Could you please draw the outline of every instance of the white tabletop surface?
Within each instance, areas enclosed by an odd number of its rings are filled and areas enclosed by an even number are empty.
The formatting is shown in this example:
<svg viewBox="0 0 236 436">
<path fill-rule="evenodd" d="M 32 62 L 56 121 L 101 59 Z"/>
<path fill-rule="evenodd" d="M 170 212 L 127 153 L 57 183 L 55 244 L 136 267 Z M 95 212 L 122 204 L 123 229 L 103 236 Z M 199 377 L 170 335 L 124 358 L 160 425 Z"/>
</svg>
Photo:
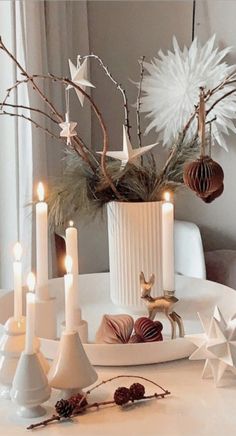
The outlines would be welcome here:
<svg viewBox="0 0 236 436">
<path fill-rule="evenodd" d="M 212 379 L 201 380 L 201 374 L 203 367 L 203 361 L 178 360 L 172 362 L 132 367 L 115 367 L 111 368 L 103 367 L 97 368 L 100 381 L 113 376 L 123 374 L 140 375 L 151 379 L 170 391 L 172 395 L 160 400 L 152 400 L 122 409 L 117 406 L 110 406 L 97 411 L 91 411 L 77 418 L 73 422 L 55 423 L 35 431 L 39 434 L 50 436 L 56 435 L 101 436 L 158 436 L 230 436 L 235 434 L 236 424 L 235 406 L 236 402 L 236 377 L 228 373 L 224 376 L 222 387 L 216 389 Z M 17 417 L 15 407 L 10 401 L 0 400 L 0 436 L 14 436 L 27 434 L 26 426 L 35 421 L 24 420 Z M 129 379 L 122 379 L 103 386 L 91 395 L 91 402 L 99 400 L 104 401 L 111 399 L 116 386 L 129 386 L 133 381 Z M 213 285 L 208 282 L 194 279 L 192 285 L 206 288 Z M 55 391 L 49 405 L 47 403 L 48 416 L 54 412 L 52 406 L 55 402 Z M 145 383 L 147 395 L 156 391 L 154 386 Z M 182 278 L 181 281 L 186 282 L 189 290 L 189 279 Z M 83 279 L 89 282 L 89 275 Z M 93 275 L 93 281 L 98 278 Z"/>
</svg>

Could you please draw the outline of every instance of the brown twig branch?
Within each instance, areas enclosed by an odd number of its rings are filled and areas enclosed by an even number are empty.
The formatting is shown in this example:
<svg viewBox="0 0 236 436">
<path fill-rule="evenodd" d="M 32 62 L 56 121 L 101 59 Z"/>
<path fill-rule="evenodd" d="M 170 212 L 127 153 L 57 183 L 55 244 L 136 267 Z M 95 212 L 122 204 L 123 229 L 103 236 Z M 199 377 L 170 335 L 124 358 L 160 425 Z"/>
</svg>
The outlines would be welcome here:
<svg viewBox="0 0 236 436">
<path fill-rule="evenodd" d="M 139 82 L 137 98 L 136 103 L 136 111 L 137 129 L 137 133 L 139 145 L 139 147 L 142 147 L 142 140 L 141 121 L 140 113 L 141 103 L 141 99 L 142 85 L 144 74 L 144 69 L 143 65 L 145 58 L 143 55 L 139 62 L 140 66 L 140 78 Z"/>
<path fill-rule="evenodd" d="M 125 118 L 125 124 L 127 131 L 129 139 L 130 137 L 130 132 L 131 126 L 129 122 L 129 111 L 128 100 L 127 95 L 125 90 L 114 78 L 110 72 L 107 66 L 105 65 L 100 57 L 92 53 L 91 54 L 81 57 L 84 59 L 89 58 L 93 58 L 97 60 L 99 62 L 106 74 L 115 85 L 117 89 L 121 92 L 124 104 Z"/>
<path fill-rule="evenodd" d="M 3 115 L 7 115 L 13 117 L 23 118 L 24 120 L 28 121 L 33 124 L 36 128 L 38 128 L 42 130 L 48 135 L 52 138 L 57 139 L 55 140 L 60 140 L 64 142 L 64 140 L 50 131 L 50 130 L 42 126 L 34 120 L 31 118 L 23 114 L 9 112 L 4 110 L 1 113 L 0 111 L 0 116 Z"/>
<path fill-rule="evenodd" d="M 64 77 L 59 77 L 52 74 L 47 75 L 33 75 L 34 78 L 46 79 L 50 79 L 54 81 L 59 82 L 70 85 L 79 91 L 88 99 L 93 110 L 98 120 L 102 130 L 103 134 L 103 149 L 101 157 L 101 165 L 104 176 L 112 190 L 118 200 L 124 200 L 123 198 L 117 190 L 106 167 L 106 154 L 108 150 L 108 135 L 106 127 L 102 115 L 97 106 L 93 100 L 90 95 L 89 95 L 79 86 L 75 83 L 69 79 Z"/>
<path fill-rule="evenodd" d="M 39 87 L 32 76 L 31 77 L 18 61 L 15 56 L 11 53 L 3 43 L 1 36 L 0 38 L 0 49 L 4 51 L 16 65 L 21 72 L 25 79 L 18 81 L 10 88 L 7 91 L 6 98 L 3 100 L 5 103 L 13 89 L 17 88 L 21 83 L 25 83 L 30 82 L 32 86 L 33 90 L 37 91 L 37 92 L 40 97 L 49 108 L 51 112 L 56 118 L 60 122 L 64 121 L 63 117 L 58 111 L 54 105 L 49 100 L 42 90 Z M 78 137 L 72 137 L 72 144 L 77 144 L 73 146 L 78 150 L 80 155 L 84 159 L 94 172 L 96 172 L 93 165 L 90 161 L 85 150 Z"/>
<path fill-rule="evenodd" d="M 102 406 L 112 405 L 116 404 L 114 400 L 110 400 L 112 401 L 95 402 L 91 404 L 88 404 L 82 407 L 76 407 L 73 412 L 71 416 L 67 418 L 62 417 L 58 415 L 53 415 L 49 418 L 40 422 L 31 425 L 27 427 L 27 430 L 32 430 L 39 427 L 46 426 L 51 423 L 57 421 L 65 421 L 75 417 L 88 410 L 94 408 L 98 409 Z M 155 393 L 151 395 L 145 396 L 142 398 L 138 400 L 130 400 L 129 403 L 125 403 L 127 404 L 132 403 L 136 403 L 142 401 L 153 399 L 162 399 L 166 396 L 170 394 L 169 390 L 164 392 L 164 393 L 159 394 Z"/>
<path fill-rule="evenodd" d="M 33 107 L 23 105 L 13 104 L 8 103 L 0 102 L 0 112 L 2 111 L 4 107 L 10 107 L 18 109 L 23 109 L 31 111 L 36 112 L 48 118 L 49 119 L 54 123 L 58 125 L 58 124 L 57 120 L 56 120 L 48 114 L 42 110 L 37 108 L 33 108 Z"/>
</svg>

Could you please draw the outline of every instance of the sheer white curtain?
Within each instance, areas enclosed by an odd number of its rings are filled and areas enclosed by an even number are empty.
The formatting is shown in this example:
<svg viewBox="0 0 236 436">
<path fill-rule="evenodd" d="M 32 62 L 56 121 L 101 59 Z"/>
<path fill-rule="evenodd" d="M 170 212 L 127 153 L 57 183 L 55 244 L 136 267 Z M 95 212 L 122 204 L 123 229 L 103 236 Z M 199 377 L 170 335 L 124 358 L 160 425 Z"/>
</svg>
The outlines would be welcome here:
<svg viewBox="0 0 236 436">
<path fill-rule="evenodd" d="M 34 128 L 31 124 L 20 118 L 14 117 L 0 116 L 0 268 L 0 287 L 8 288 L 12 286 L 12 248 L 17 239 L 22 243 L 24 252 L 23 263 L 24 277 L 34 264 L 35 251 L 34 230 L 34 218 L 31 206 L 25 207 L 33 199 L 35 184 L 39 179 L 47 181 L 49 177 L 60 174 L 62 150 L 61 145 L 49 139 L 42 130 Z M 26 70 L 31 73 L 38 73 L 51 71 L 58 75 L 68 75 L 67 59 L 70 57 L 75 59 L 78 52 L 88 53 L 87 4 L 82 1 L 2 1 L 0 3 L 0 26 L 2 38 L 5 44 L 14 54 Z M 5 54 L 0 51 L 0 101 L 4 96 L 5 90 L 21 76 L 12 62 Z M 10 103 L 29 105 L 33 107 L 43 107 L 36 93 L 22 84 L 16 93 L 9 98 Z M 46 91 L 54 100 L 60 112 L 64 112 L 64 91 L 58 87 L 54 89 L 48 84 L 40 84 L 41 88 L 47 87 Z M 90 132 L 90 115 L 88 107 L 83 114 L 83 127 L 89 141 Z M 45 121 L 42 117 L 36 119 L 43 126 Z M 19 108 L 18 113 L 23 113 Z M 35 114 L 31 113 L 32 119 Z"/>
</svg>

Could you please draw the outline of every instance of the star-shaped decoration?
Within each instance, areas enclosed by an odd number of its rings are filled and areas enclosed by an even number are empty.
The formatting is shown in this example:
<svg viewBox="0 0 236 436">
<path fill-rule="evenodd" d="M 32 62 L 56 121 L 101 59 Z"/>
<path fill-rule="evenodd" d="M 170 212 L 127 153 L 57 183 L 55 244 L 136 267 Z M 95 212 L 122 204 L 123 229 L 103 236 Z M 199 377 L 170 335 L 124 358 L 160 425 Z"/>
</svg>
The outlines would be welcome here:
<svg viewBox="0 0 236 436">
<path fill-rule="evenodd" d="M 225 320 L 217 305 L 214 311 L 214 315 L 210 320 L 198 314 L 201 323 L 204 330 L 204 334 L 188 335 L 185 337 L 192 342 L 197 348 L 190 357 L 190 360 L 199 360 L 206 359 L 202 375 L 202 377 L 207 377 L 211 373 L 212 373 L 216 386 L 218 386 L 226 370 L 230 370 L 236 375 L 236 318 L 235 314 L 227 323 Z"/>
<path fill-rule="evenodd" d="M 60 133 L 60 137 L 66 137 L 67 139 L 67 145 L 71 145 L 71 137 L 76 136 L 77 134 L 75 130 L 77 124 L 78 123 L 69 121 L 69 117 L 67 112 L 65 118 L 65 122 L 59 124 L 62 130 Z"/>
<path fill-rule="evenodd" d="M 69 67 L 71 76 L 71 80 L 77 85 L 81 87 L 84 91 L 87 87 L 94 87 L 94 85 L 90 82 L 89 82 L 87 78 L 88 76 L 87 59 L 85 59 L 83 63 L 78 62 L 78 67 L 75 66 L 69 58 Z M 82 106 L 83 106 L 84 100 L 84 96 L 79 90 L 75 89 L 77 95 L 79 99 Z M 73 86 L 68 84 L 67 89 L 73 88 Z"/>
<path fill-rule="evenodd" d="M 124 168 L 127 163 L 133 161 L 134 161 L 139 157 L 147 152 L 157 145 L 158 143 L 134 149 L 132 147 L 127 131 L 126 127 L 123 124 L 123 150 L 121 151 L 110 151 L 106 153 L 106 156 L 108 156 L 112 158 L 120 160 L 121 162 L 122 167 Z M 102 151 L 97 153 L 102 154 Z"/>
</svg>

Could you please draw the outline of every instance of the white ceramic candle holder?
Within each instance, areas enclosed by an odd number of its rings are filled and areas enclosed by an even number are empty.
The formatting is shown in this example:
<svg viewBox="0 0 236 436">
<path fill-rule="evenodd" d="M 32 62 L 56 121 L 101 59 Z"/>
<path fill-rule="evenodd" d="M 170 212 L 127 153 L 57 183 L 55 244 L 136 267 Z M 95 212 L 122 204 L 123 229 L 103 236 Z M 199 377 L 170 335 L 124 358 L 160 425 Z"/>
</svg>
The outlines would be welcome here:
<svg viewBox="0 0 236 436">
<path fill-rule="evenodd" d="M 35 330 L 36 336 L 48 339 L 56 339 L 57 335 L 57 331 L 56 308 L 56 298 L 51 298 L 47 300 L 41 300 L 37 299 L 35 305 Z"/>
<path fill-rule="evenodd" d="M 48 375 L 49 383 L 53 388 L 62 390 L 62 398 L 69 398 L 73 393 L 78 392 L 94 383 L 97 379 L 97 374 L 89 361 L 77 332 L 69 332 L 63 331 L 61 337 L 57 354 L 53 362 Z"/>
<path fill-rule="evenodd" d="M 26 318 L 22 317 L 19 322 L 12 317 L 5 323 L 4 332 L 0 340 L 0 398 L 10 399 L 10 392 L 12 383 L 20 356 L 24 348 L 25 344 L 25 319 Z"/>
<path fill-rule="evenodd" d="M 38 353 L 28 354 L 22 351 L 13 381 L 11 392 L 11 398 L 18 406 L 17 414 L 25 418 L 32 418 L 44 415 L 47 411 L 40 405 L 50 398 L 51 389 L 48 384 L 48 381 L 40 362 Z"/>
<path fill-rule="evenodd" d="M 0 340 L 0 398 L 10 399 L 10 392 L 12 385 L 13 380 L 16 370 L 19 359 L 21 354 L 25 347 L 25 317 L 22 317 L 20 321 L 16 321 L 12 316 L 5 324 L 4 328 L 4 332 Z M 50 369 L 48 362 L 40 351 L 40 340 L 36 337 L 34 340 L 34 347 L 44 371 L 46 375 Z"/>
</svg>

